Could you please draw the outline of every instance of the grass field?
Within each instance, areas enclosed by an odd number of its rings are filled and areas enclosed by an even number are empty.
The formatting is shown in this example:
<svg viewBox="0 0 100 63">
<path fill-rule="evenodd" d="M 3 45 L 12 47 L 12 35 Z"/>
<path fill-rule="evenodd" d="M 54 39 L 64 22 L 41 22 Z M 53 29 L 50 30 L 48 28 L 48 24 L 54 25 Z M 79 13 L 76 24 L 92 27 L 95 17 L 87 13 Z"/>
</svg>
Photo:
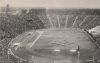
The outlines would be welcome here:
<svg viewBox="0 0 100 63">
<path fill-rule="evenodd" d="M 92 56 L 92 55 L 97 57 L 98 59 L 99 55 L 98 57 L 96 56 L 100 54 L 95 54 L 99 52 L 96 52 L 97 48 L 97 46 L 96 46 L 94 41 L 92 41 L 92 40 L 88 34 L 88 33 L 82 30 L 73 28 L 57 29 L 53 28 L 55 29 L 42 30 L 38 30 L 38 32 L 40 32 L 44 31 L 43 33 L 35 43 L 34 44 L 35 38 L 34 40 L 35 36 L 35 34 L 37 39 L 39 35 L 33 31 L 33 34 L 32 31 L 31 32 L 32 34 L 30 35 L 27 34 L 31 33 L 29 32 L 28 32 L 25 34 L 23 34 L 16 38 L 15 39 L 12 44 L 12 45 L 16 43 L 20 43 L 20 45 L 18 49 L 16 51 L 15 48 L 12 47 L 11 49 L 15 55 L 19 56 L 20 57 L 25 59 L 28 58 L 29 55 L 33 55 L 37 58 L 40 57 L 40 59 L 45 58 L 44 59 L 44 63 L 45 62 L 47 58 L 49 62 L 49 59 L 57 61 L 59 58 L 59 62 L 61 59 L 61 62 L 63 58 L 63 60 L 73 57 L 77 57 L 77 54 L 71 54 L 69 51 L 69 50 L 75 48 L 73 49 L 78 49 L 78 45 L 80 48 L 80 52 L 81 56 L 80 57 L 81 59 L 85 59 L 85 60 Z M 63 51 L 64 52 L 58 53 L 53 50 L 57 50 L 55 49 L 59 49 Z M 23 37 L 19 39 L 18 39 L 19 37 Z M 37 60 L 40 62 L 39 59 L 36 59 Z M 30 49 L 31 44 L 32 46 Z M 27 37 L 24 36 L 27 35 L 29 36 L 25 36 Z"/>
</svg>

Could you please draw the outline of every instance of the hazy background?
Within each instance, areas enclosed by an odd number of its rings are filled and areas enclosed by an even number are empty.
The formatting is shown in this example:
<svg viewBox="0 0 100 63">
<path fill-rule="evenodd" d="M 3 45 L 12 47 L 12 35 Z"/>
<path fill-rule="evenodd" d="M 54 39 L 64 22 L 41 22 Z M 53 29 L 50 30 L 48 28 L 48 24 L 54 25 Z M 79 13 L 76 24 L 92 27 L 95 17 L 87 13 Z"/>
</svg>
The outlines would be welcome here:
<svg viewBox="0 0 100 63">
<path fill-rule="evenodd" d="M 10 6 L 15 7 L 39 7 L 52 8 L 100 8 L 100 0 L 0 0 L 0 8 L 2 6 L 6 6 L 6 4 L 10 4 Z"/>
</svg>

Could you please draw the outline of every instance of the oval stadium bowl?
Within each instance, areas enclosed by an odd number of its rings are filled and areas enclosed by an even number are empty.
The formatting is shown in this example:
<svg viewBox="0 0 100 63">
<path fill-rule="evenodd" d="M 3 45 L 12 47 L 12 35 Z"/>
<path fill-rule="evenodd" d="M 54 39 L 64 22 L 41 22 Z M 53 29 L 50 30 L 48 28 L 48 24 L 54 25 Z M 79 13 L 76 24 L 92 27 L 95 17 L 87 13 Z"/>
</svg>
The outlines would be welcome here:
<svg viewBox="0 0 100 63">
<path fill-rule="evenodd" d="M 79 9 L 46 9 L 42 12 L 39 11 L 39 14 L 37 16 L 41 21 L 44 24 L 45 28 L 46 29 L 31 30 L 33 31 L 26 32 L 20 35 L 13 39 L 10 43 L 10 50 L 11 54 L 18 58 L 25 60 L 29 60 L 31 58 L 34 62 L 35 63 L 91 63 L 89 62 L 95 63 L 99 58 L 100 60 L 100 44 L 99 40 L 100 34 L 99 37 L 97 32 L 93 33 L 92 34 L 92 30 L 94 32 L 95 29 L 91 29 L 94 28 L 96 26 L 98 26 L 100 22 L 100 14 L 96 13 L 95 13 L 93 9 L 91 11 L 91 9 L 87 11 L 85 8 L 85 10 Z M 97 40 L 98 38 L 98 42 Z"/>
<path fill-rule="evenodd" d="M 99 47 L 98 48 L 97 44 L 93 37 L 85 30 L 77 28 L 53 28 L 49 29 L 43 29 L 34 31 L 34 30 L 24 33 L 18 36 L 11 41 L 10 45 L 11 47 L 10 46 L 10 51 L 11 51 L 13 55 L 19 58 L 26 60 L 30 58 L 34 57 L 33 59 L 35 63 L 43 62 L 44 63 L 49 62 L 47 63 L 52 63 L 51 59 L 52 60 L 53 60 L 58 63 L 63 63 L 61 62 L 70 63 L 83 63 L 87 62 L 91 60 L 92 62 L 92 59 L 90 58 L 96 57 L 94 58 L 98 58 L 99 50 L 98 51 Z"/>
</svg>

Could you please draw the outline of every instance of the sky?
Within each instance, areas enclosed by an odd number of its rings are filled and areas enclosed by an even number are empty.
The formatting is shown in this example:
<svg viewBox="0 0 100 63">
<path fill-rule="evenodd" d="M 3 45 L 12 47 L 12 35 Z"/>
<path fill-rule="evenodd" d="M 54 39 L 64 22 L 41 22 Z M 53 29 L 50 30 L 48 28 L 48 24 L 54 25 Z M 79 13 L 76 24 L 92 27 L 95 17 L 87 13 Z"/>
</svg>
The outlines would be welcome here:
<svg viewBox="0 0 100 63">
<path fill-rule="evenodd" d="M 38 7 L 51 8 L 100 8 L 100 0 L 0 0 L 0 7 L 5 6 L 7 5 L 5 4 L 10 4 L 10 6 L 15 7 Z"/>
</svg>

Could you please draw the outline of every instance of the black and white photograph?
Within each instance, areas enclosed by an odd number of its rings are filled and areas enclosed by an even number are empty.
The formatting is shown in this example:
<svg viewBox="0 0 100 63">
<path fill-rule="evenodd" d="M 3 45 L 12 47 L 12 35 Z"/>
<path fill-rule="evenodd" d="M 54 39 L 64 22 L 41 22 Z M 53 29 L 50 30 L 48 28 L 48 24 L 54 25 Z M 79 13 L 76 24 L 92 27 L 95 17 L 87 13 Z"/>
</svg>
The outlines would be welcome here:
<svg viewBox="0 0 100 63">
<path fill-rule="evenodd" d="M 0 63 L 100 63 L 100 18 L 100 0 L 0 0 Z"/>
</svg>

